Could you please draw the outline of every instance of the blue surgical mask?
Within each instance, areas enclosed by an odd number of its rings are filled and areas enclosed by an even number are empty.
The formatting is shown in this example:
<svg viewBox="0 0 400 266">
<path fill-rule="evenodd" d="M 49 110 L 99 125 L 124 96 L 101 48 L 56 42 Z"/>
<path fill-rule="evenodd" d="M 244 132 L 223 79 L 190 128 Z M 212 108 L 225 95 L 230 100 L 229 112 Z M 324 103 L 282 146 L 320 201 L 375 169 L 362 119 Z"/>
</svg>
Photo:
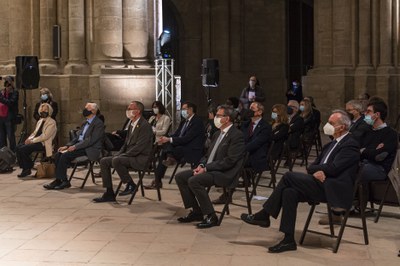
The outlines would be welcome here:
<svg viewBox="0 0 400 266">
<path fill-rule="evenodd" d="M 274 120 L 276 120 L 278 116 L 279 115 L 275 112 L 272 112 L 271 114 L 271 118 Z"/>
<path fill-rule="evenodd" d="M 303 112 L 305 108 L 305 107 L 301 105 L 299 108 L 300 111 Z"/>
<path fill-rule="evenodd" d="M 188 115 L 187 110 L 181 110 L 181 116 L 185 119 L 189 118 L 188 117 Z"/>
<path fill-rule="evenodd" d="M 374 120 L 372 119 L 371 115 L 365 115 L 364 120 L 367 124 L 372 126 L 374 124 Z"/>
<path fill-rule="evenodd" d="M 45 101 L 48 100 L 48 95 L 46 94 L 42 94 L 41 96 L 41 100 Z"/>
</svg>

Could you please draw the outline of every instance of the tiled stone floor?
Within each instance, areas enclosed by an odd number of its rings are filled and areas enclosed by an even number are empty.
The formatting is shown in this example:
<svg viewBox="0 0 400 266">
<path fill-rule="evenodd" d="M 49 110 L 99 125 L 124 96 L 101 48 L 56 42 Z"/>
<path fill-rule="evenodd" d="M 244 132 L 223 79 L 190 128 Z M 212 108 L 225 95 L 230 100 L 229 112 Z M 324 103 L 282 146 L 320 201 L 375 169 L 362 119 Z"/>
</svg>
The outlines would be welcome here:
<svg viewBox="0 0 400 266">
<path fill-rule="evenodd" d="M 306 238 L 304 246 L 299 246 L 297 251 L 280 254 L 267 254 L 267 247 L 279 241 L 282 236 L 278 231 L 279 221 L 272 220 L 272 227 L 267 229 L 245 224 L 239 219 L 241 213 L 247 210 L 232 205 L 231 214 L 225 217 L 221 226 L 199 231 L 193 224 L 178 224 L 176 218 L 187 213 L 183 208 L 179 192 L 174 182 L 170 186 L 165 182 L 162 191 L 163 200 L 158 202 L 154 191 L 147 191 L 145 199 L 139 193 L 131 206 L 127 205 L 127 199 L 121 196 L 116 204 L 107 203 L 99 204 L 92 203 L 91 199 L 103 192 L 101 185 L 96 185 L 89 182 L 83 190 L 79 189 L 80 180 L 73 180 L 73 187 L 62 191 L 45 191 L 42 186 L 50 180 L 28 178 L 24 180 L 17 179 L 18 169 L 12 173 L 0 175 L 0 265 L 353 265 L 400 265 L 400 259 L 397 255 L 400 245 L 400 213 L 398 208 L 385 207 L 384 212 L 398 213 L 391 217 L 385 214 L 376 225 L 369 216 L 367 223 L 369 232 L 370 242 L 369 246 L 364 245 L 361 231 L 347 227 L 338 254 L 330 252 L 334 241 L 327 237 L 309 234 Z M 306 204 L 299 204 L 296 240 L 300 236 L 309 208 Z M 311 225 L 313 229 L 328 231 L 328 227 L 316 225 L 319 215 L 315 215 Z M 235 201 L 245 203 L 244 194 L 238 191 L 235 195 Z M 258 211 L 263 201 L 253 201 L 253 210 Z M 260 189 L 259 195 L 267 196 L 271 193 L 271 189 Z M 359 219 L 351 218 L 348 223 L 359 224 Z M 217 198 L 218 192 L 214 189 L 210 192 L 213 198 Z M 77 175 L 83 175 L 87 170 L 81 170 Z M 152 176 L 147 176 L 145 182 L 150 182 Z M 317 210 L 324 211 L 325 206 L 320 206 Z"/>
</svg>

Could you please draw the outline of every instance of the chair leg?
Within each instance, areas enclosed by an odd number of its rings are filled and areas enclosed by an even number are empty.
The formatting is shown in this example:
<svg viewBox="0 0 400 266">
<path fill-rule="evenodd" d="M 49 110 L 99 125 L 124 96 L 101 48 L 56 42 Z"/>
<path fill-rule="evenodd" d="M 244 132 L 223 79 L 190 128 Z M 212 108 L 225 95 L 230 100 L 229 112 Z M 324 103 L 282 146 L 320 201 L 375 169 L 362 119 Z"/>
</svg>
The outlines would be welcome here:
<svg viewBox="0 0 400 266">
<path fill-rule="evenodd" d="M 364 208 L 360 208 L 360 214 L 362 222 L 362 226 L 364 237 L 364 241 L 367 246 L 369 243 L 367 227 L 365 214 L 365 210 Z M 358 188 L 359 194 L 360 206 L 364 206 L 364 201 L 365 201 L 362 190 L 362 184 L 360 184 L 358 185 L 359 189 Z"/>
<path fill-rule="evenodd" d="M 383 208 L 384 203 L 386 199 L 387 194 L 390 186 L 390 182 L 392 181 L 388 180 L 387 182 L 388 182 L 386 187 L 385 190 L 383 197 L 381 201 L 376 215 L 374 221 L 376 223 L 378 222 Z"/>
<path fill-rule="evenodd" d="M 138 190 L 139 186 L 142 186 L 140 179 L 140 178 L 139 176 L 139 181 L 137 186 L 135 188 L 128 203 L 128 205 L 131 205 L 134 198 Z"/>
<path fill-rule="evenodd" d="M 228 188 L 226 191 L 224 187 L 224 193 L 226 193 L 226 195 L 224 207 L 219 218 L 218 223 L 218 227 L 221 224 L 225 214 L 226 212 L 229 216 L 229 205 L 232 199 L 233 193 L 234 192 L 229 190 Z"/>
<path fill-rule="evenodd" d="M 177 163 L 173 172 L 170 178 L 169 183 L 170 185 L 175 176 L 177 170 L 179 166 L 179 163 Z"/>
<path fill-rule="evenodd" d="M 118 194 L 122 185 L 122 181 L 120 181 L 118 185 L 116 190 L 115 191 L 115 195 L 119 195 Z"/>
<path fill-rule="evenodd" d="M 249 172 L 245 170 L 243 171 L 243 175 L 245 190 L 246 199 L 248 211 L 249 214 L 252 214 L 251 201 L 251 200 L 248 187 L 249 185 L 249 175 L 253 176 L 253 173 L 247 173 Z"/>
<path fill-rule="evenodd" d="M 70 183 L 76 170 L 78 165 L 78 163 L 75 163 L 73 170 L 71 173 L 70 178 L 69 176 L 69 181 Z"/>
<path fill-rule="evenodd" d="M 306 221 L 304 228 L 299 241 L 299 244 L 302 245 L 304 241 L 305 236 L 308 230 L 309 225 L 313 214 L 316 206 L 315 204 L 312 204 L 310 209 L 309 214 Z"/>
<path fill-rule="evenodd" d="M 157 187 L 156 190 L 157 188 L 157 192 L 158 200 L 161 201 L 162 200 L 161 197 L 160 187 L 158 185 Z"/>
<path fill-rule="evenodd" d="M 344 231 L 350 211 L 351 210 L 347 210 L 343 219 L 341 223 L 341 225 L 337 238 L 335 245 L 333 249 L 333 253 L 337 253 L 339 247 Z"/>
<path fill-rule="evenodd" d="M 327 204 L 328 222 L 329 220 L 330 233 L 331 237 L 334 237 L 335 236 L 334 229 L 333 220 L 331 208 L 329 204 Z"/>
</svg>

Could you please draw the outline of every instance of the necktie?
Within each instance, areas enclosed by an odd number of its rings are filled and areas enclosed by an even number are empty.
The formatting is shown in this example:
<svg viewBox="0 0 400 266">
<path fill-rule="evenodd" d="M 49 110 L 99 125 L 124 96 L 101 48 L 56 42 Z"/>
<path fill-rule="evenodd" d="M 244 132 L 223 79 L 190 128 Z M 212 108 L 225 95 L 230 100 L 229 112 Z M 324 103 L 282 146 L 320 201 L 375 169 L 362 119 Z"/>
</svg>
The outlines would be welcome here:
<svg viewBox="0 0 400 266">
<path fill-rule="evenodd" d="M 320 162 L 320 164 L 324 164 L 325 162 L 328 158 L 330 154 L 335 146 L 337 142 L 338 141 L 334 140 L 329 144 L 329 146 L 326 151 L 326 152 Z"/>
<path fill-rule="evenodd" d="M 250 137 L 251 135 L 252 137 L 254 130 L 254 124 L 252 121 L 249 126 L 248 132 Z"/>
<path fill-rule="evenodd" d="M 212 162 L 214 158 L 219 145 L 221 142 L 224 136 L 225 132 L 222 131 L 219 136 L 213 148 L 207 161 L 207 163 L 208 163 Z"/>
<path fill-rule="evenodd" d="M 189 123 L 189 120 L 187 120 L 184 124 L 181 130 L 179 137 L 182 137 L 185 133 L 186 130 Z"/>
</svg>

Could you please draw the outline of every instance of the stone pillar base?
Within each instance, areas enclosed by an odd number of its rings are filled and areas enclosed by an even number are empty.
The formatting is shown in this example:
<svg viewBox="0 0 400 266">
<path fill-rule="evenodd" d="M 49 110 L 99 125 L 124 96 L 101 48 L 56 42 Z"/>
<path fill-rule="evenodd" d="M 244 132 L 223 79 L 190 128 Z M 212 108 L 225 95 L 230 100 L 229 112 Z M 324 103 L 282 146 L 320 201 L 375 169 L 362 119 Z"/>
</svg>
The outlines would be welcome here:
<svg viewBox="0 0 400 266">
<path fill-rule="evenodd" d="M 88 65 L 84 63 L 80 62 L 72 62 L 70 63 L 69 63 L 65 66 L 64 71 L 65 74 L 88 74 L 90 73 L 90 69 Z"/>
</svg>

